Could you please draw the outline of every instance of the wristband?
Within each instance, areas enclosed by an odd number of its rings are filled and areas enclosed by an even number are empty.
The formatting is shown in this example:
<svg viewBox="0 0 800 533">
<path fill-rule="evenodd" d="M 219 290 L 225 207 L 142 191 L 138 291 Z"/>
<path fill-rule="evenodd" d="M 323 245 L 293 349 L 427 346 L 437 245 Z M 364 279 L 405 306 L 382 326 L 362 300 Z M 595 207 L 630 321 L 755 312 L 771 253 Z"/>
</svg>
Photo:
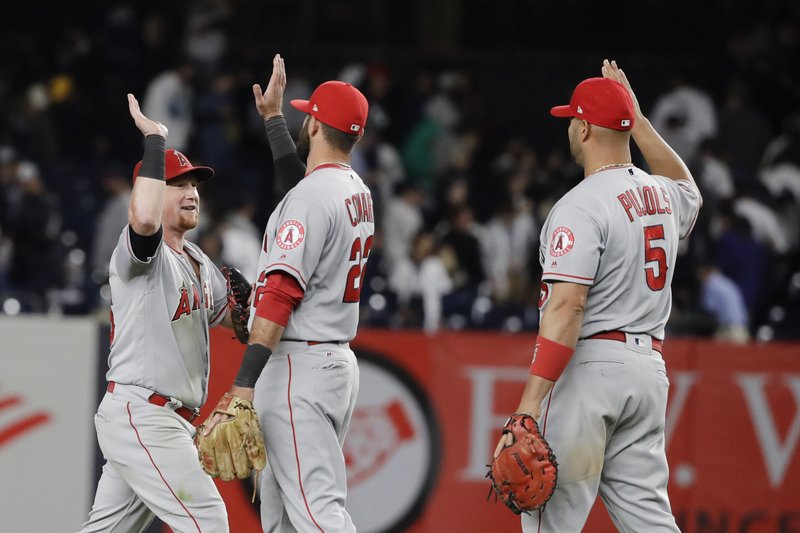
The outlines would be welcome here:
<svg viewBox="0 0 800 533">
<path fill-rule="evenodd" d="M 295 145 L 288 130 L 285 118 L 281 115 L 276 115 L 264 120 L 264 124 L 271 152 L 273 157 L 273 162 L 288 154 L 293 154 L 296 152 Z"/>
<path fill-rule="evenodd" d="M 245 351 L 243 359 L 238 373 L 234 382 L 234 386 L 246 388 L 253 388 L 269 358 L 272 354 L 272 350 L 261 344 L 250 344 Z"/>
<path fill-rule="evenodd" d="M 138 176 L 165 181 L 165 146 L 166 140 L 164 136 L 156 134 L 145 136 L 145 143 L 144 152 L 141 165 Z"/>
<path fill-rule="evenodd" d="M 544 337 L 538 336 L 532 362 L 530 368 L 530 374 L 539 376 L 552 381 L 557 381 L 571 359 L 574 349 L 550 340 Z"/>
</svg>

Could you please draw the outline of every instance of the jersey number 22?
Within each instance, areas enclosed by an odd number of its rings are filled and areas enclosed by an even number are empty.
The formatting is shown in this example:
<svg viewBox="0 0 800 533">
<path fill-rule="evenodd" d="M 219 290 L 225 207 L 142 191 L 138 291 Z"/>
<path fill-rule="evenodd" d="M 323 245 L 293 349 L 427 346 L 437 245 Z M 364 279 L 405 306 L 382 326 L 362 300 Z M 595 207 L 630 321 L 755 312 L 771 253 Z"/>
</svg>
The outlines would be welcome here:
<svg viewBox="0 0 800 533">
<path fill-rule="evenodd" d="M 361 238 L 357 237 L 354 241 L 352 246 L 349 260 L 355 263 L 348 271 L 343 299 L 343 303 L 358 303 L 360 300 L 360 296 L 366 269 L 366 263 L 368 259 L 373 240 L 373 236 L 368 236 L 364 242 L 363 251 Z"/>
</svg>

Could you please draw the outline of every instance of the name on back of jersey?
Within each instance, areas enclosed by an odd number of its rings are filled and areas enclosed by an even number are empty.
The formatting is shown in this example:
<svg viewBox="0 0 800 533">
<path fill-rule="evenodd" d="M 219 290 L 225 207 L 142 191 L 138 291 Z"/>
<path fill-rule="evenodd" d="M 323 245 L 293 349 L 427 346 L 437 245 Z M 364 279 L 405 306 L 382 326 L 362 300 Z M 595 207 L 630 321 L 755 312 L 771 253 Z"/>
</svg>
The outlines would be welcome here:
<svg viewBox="0 0 800 533">
<path fill-rule="evenodd" d="M 669 196 L 667 192 L 663 187 L 647 185 L 645 186 L 628 189 L 617 197 L 628 217 L 630 222 L 634 221 L 634 214 L 639 217 L 657 214 L 672 214 L 671 204 Z"/>
<path fill-rule="evenodd" d="M 354 227 L 363 222 L 374 222 L 373 205 L 371 194 L 367 192 L 353 194 L 352 196 L 345 198 L 344 202 L 346 211 L 351 224 Z"/>
</svg>

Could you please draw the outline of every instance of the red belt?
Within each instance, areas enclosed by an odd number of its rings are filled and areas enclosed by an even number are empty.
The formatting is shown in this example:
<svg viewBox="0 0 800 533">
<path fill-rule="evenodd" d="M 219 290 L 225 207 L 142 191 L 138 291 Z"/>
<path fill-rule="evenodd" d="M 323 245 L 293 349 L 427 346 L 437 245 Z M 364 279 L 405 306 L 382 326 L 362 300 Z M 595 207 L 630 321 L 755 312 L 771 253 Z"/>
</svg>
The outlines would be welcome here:
<svg viewBox="0 0 800 533">
<path fill-rule="evenodd" d="M 329 341 L 309 341 L 293 339 L 282 339 L 282 341 L 291 342 L 300 342 L 305 343 L 309 346 L 313 346 L 323 344 L 345 344 L 350 341 L 337 341 L 333 340 Z"/>
<path fill-rule="evenodd" d="M 190 409 L 184 406 L 174 409 L 174 412 L 186 420 L 190 423 L 199 416 L 199 409 Z M 155 405 L 163 407 L 170 403 L 171 399 L 163 395 L 154 392 L 148 397 L 148 402 Z M 107 391 L 113 393 L 115 388 L 115 382 L 112 381 L 108 383 Z"/>
<path fill-rule="evenodd" d="M 614 330 L 616 331 L 602 332 L 585 338 L 585 339 L 602 340 L 613 340 L 623 342 L 627 342 L 627 335 L 624 331 Z M 652 338 L 652 349 L 659 352 L 663 355 L 662 347 L 663 345 L 663 341 L 653 338 Z"/>
</svg>

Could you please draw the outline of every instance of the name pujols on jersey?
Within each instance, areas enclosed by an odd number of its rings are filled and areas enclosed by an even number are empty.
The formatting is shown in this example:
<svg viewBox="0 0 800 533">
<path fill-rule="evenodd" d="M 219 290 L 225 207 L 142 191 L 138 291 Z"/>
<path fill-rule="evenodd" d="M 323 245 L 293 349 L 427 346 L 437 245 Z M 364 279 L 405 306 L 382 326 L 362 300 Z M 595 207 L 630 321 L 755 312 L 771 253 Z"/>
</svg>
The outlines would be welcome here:
<svg viewBox="0 0 800 533">
<path fill-rule="evenodd" d="M 659 186 L 646 185 L 629 189 L 617 197 L 625 210 L 630 222 L 634 221 L 633 213 L 639 217 L 657 214 L 672 214 L 670 200 L 666 190 Z"/>
</svg>

